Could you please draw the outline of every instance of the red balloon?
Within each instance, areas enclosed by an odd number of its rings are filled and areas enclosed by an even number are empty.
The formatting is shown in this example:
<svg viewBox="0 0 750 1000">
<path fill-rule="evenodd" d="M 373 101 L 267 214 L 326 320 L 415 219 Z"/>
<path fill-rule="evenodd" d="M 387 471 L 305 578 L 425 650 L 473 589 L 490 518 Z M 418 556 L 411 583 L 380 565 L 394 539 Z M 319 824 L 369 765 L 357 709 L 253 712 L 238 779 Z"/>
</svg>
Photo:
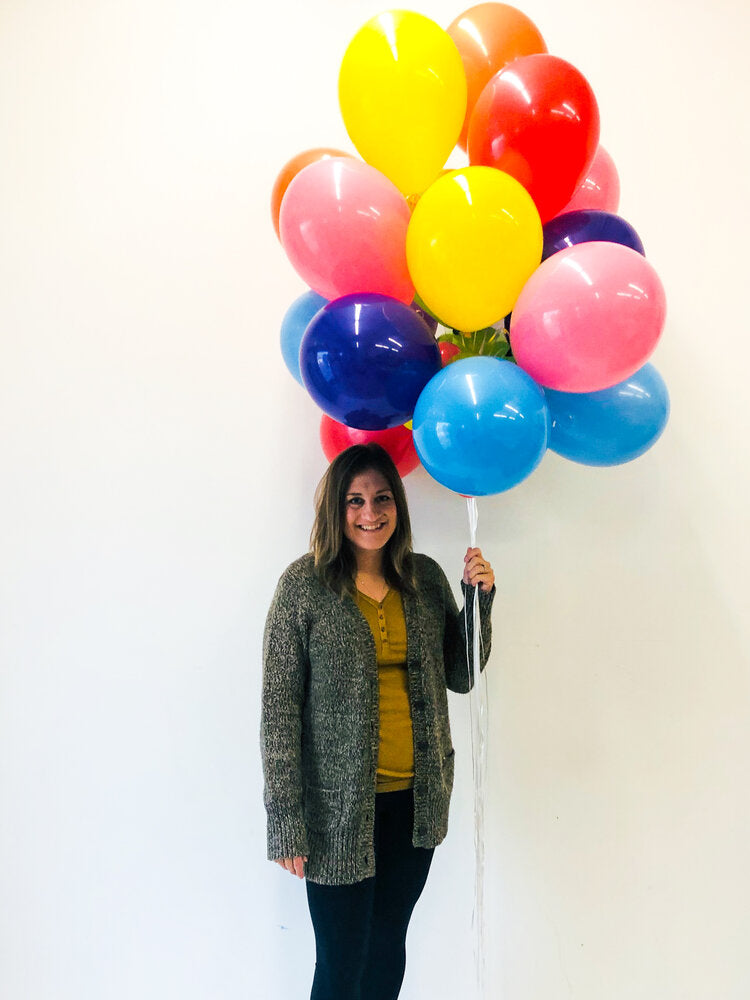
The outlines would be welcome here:
<svg viewBox="0 0 750 1000">
<path fill-rule="evenodd" d="M 440 351 L 442 364 L 444 367 L 461 352 L 458 345 L 448 342 L 440 342 L 438 345 Z"/>
<path fill-rule="evenodd" d="M 502 170 L 516 178 L 532 196 L 543 222 L 548 221 L 566 205 L 585 176 L 597 150 L 599 135 L 599 115 L 597 103 L 590 85 L 576 68 L 564 60 L 547 53 L 519 57 L 494 76 L 485 87 L 474 109 L 469 126 L 468 147 L 471 164 L 488 165 Z"/>
<path fill-rule="evenodd" d="M 401 477 L 405 477 L 420 464 L 413 442 L 412 431 L 402 425 L 382 430 L 366 430 L 349 427 L 336 421 L 323 413 L 320 425 L 320 438 L 322 447 L 327 459 L 331 461 L 341 452 L 352 445 L 374 443 L 378 444 L 386 450 L 394 462 Z"/>
</svg>

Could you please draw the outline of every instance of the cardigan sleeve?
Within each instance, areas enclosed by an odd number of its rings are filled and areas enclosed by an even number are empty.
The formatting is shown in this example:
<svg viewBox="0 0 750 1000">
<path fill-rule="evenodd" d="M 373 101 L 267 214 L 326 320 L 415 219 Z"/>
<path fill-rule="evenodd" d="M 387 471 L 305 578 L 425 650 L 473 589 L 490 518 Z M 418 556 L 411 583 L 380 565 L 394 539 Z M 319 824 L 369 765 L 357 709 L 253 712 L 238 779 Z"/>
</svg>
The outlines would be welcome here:
<svg viewBox="0 0 750 1000">
<path fill-rule="evenodd" d="M 308 846 L 303 814 L 301 758 L 302 716 L 308 669 L 307 639 L 301 596 L 302 581 L 297 579 L 294 563 L 283 575 L 278 585 L 267 616 L 263 642 L 263 674 L 261 724 L 261 747 L 264 781 L 264 803 L 267 813 L 268 858 L 272 860 L 308 855 Z"/>
<path fill-rule="evenodd" d="M 474 587 L 461 582 L 464 599 L 464 608 L 459 611 L 450 586 L 441 570 L 445 599 L 444 661 L 447 687 L 454 692 L 465 693 L 473 686 L 473 665 L 469 667 L 472 660 L 474 622 Z M 490 654 L 492 632 L 491 611 L 496 591 L 494 586 L 490 592 L 479 591 L 480 643 L 480 670 L 484 670 Z M 467 649 L 469 660 L 467 664 Z"/>
</svg>

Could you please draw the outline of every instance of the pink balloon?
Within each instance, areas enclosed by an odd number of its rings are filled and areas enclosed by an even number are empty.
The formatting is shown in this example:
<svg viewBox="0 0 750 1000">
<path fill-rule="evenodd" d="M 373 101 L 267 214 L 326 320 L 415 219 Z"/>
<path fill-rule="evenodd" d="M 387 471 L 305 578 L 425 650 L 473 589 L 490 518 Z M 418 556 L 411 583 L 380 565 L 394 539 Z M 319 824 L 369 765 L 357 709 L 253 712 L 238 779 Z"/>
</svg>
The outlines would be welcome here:
<svg viewBox="0 0 750 1000">
<path fill-rule="evenodd" d="M 665 293 L 655 270 L 643 256 L 629 247 L 607 242 L 588 242 L 562 250 L 542 263 L 523 288 L 512 313 L 510 338 L 513 354 L 519 365 L 538 383 L 549 388 L 570 392 L 591 392 L 606 388 L 626 379 L 642 366 L 652 352 L 662 332 L 666 313 Z"/>
<path fill-rule="evenodd" d="M 620 181 L 614 161 L 608 152 L 600 145 L 597 149 L 594 159 L 588 171 L 585 179 L 577 189 L 569 203 L 558 214 L 579 210 L 599 210 L 617 214 L 620 197 Z"/>
<path fill-rule="evenodd" d="M 282 244 L 294 268 L 311 288 L 329 300 L 349 294 L 364 292 L 385 294 L 409 305 L 414 297 L 414 288 L 407 268 L 405 244 L 410 212 L 407 202 L 398 189 L 378 170 L 352 158 L 330 158 L 308 165 L 292 180 L 281 203 L 280 218 L 280 235 Z"/>
</svg>

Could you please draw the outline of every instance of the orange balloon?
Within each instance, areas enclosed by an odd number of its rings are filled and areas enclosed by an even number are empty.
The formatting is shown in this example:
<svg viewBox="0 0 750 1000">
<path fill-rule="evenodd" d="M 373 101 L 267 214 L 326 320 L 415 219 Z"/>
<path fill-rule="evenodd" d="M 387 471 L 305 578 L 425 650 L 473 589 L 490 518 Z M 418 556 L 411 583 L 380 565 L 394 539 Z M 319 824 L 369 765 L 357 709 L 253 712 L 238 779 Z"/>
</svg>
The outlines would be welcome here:
<svg viewBox="0 0 750 1000">
<path fill-rule="evenodd" d="M 459 50 L 464 67 L 468 86 L 466 115 L 458 143 L 466 151 L 469 120 L 475 104 L 488 81 L 508 63 L 520 56 L 543 53 L 548 51 L 542 36 L 532 21 L 518 9 L 504 3 L 486 2 L 470 8 L 454 20 L 446 30 Z"/>
<path fill-rule="evenodd" d="M 313 163 L 324 159 L 345 157 L 352 158 L 351 154 L 332 148 L 315 148 L 301 152 L 288 161 L 281 170 L 273 186 L 271 198 L 271 207 L 272 219 L 276 234 L 280 239 L 279 218 L 281 203 L 288 186 L 297 174 L 305 167 Z"/>
</svg>

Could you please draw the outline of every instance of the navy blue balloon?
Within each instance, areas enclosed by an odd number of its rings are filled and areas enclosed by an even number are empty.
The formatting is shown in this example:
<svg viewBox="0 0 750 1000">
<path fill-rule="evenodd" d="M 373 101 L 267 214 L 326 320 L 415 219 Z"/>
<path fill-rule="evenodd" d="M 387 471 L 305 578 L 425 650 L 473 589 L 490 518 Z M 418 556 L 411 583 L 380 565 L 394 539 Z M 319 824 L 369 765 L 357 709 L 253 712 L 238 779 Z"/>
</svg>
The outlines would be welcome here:
<svg viewBox="0 0 750 1000">
<path fill-rule="evenodd" d="M 611 387 L 593 393 L 570 393 L 544 389 L 552 421 L 550 449 L 567 458 L 585 465 L 606 466 L 621 464 L 635 459 L 651 447 L 661 435 L 668 420 L 670 406 L 666 385 L 656 369 L 649 362 L 629 378 Z"/>
<path fill-rule="evenodd" d="M 452 362 L 430 381 L 420 396 L 413 416 L 413 440 L 421 462 L 431 476 L 450 489 L 467 496 L 482 496 L 503 492 L 518 484 L 534 470 L 546 451 L 549 431 L 549 416 L 543 391 L 527 373 L 511 362 L 493 357 L 479 356 Z"/>
<path fill-rule="evenodd" d="M 287 311 L 282 322 L 280 339 L 283 359 L 288 369 L 295 379 L 302 385 L 302 379 L 300 371 L 299 356 L 301 341 L 308 324 L 313 316 L 329 301 L 314 291 L 309 290 L 294 301 Z"/>
<path fill-rule="evenodd" d="M 618 243 L 631 248 L 645 256 L 643 244 L 634 228 L 618 215 L 598 210 L 577 210 L 555 217 L 543 226 L 543 260 L 564 249 L 580 243 L 600 241 Z"/>
<path fill-rule="evenodd" d="M 442 367 L 439 348 L 425 321 L 411 308 L 387 295 L 362 293 L 343 297 L 332 301 L 317 313 L 306 329 L 300 349 L 300 368 L 304 385 L 320 408 L 334 419 L 351 427 L 370 430 L 379 430 L 403 424 L 410 419 L 421 390 Z"/>
</svg>

